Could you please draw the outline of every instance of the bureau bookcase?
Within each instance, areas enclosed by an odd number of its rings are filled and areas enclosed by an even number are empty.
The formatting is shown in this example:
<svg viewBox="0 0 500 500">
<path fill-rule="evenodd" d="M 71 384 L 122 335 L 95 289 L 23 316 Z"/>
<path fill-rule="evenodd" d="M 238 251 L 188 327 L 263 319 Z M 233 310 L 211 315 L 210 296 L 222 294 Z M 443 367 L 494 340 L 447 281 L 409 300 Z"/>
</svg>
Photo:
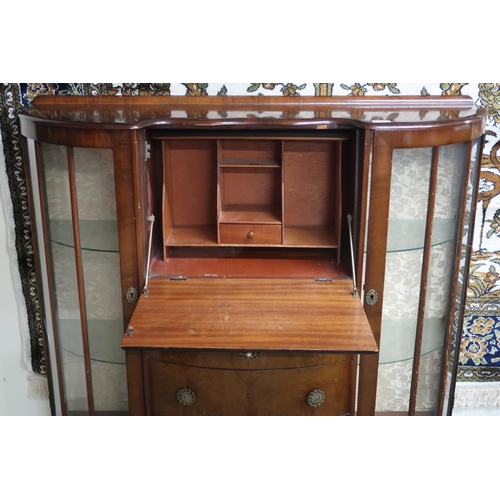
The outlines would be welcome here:
<svg viewBox="0 0 500 500">
<path fill-rule="evenodd" d="M 120 97 L 38 96 L 20 119 L 29 163 L 32 204 L 48 351 L 51 360 L 54 412 L 60 414 L 206 415 L 305 415 L 450 414 L 452 407 L 458 343 L 460 338 L 485 115 L 466 97 L 364 98 L 269 98 Z M 388 399 L 377 387 L 398 370 L 412 374 L 398 382 L 399 393 Z"/>
</svg>

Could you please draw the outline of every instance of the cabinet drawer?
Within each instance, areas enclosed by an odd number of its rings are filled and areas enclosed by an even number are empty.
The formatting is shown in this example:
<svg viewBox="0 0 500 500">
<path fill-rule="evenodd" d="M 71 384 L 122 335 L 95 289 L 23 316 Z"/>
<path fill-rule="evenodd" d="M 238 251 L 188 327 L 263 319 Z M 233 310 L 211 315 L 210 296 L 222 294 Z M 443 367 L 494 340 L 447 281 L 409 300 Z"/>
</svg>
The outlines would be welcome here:
<svg viewBox="0 0 500 500">
<path fill-rule="evenodd" d="M 195 350 L 167 349 L 169 350 L 156 350 L 148 351 L 148 358 L 168 363 L 196 367 L 230 369 L 259 370 L 271 370 L 319 366 L 351 360 L 352 355 L 294 351 L 220 351 L 216 350 L 212 351 L 207 350 L 203 351 Z"/>
<path fill-rule="evenodd" d="M 264 225 L 254 224 L 256 225 L 240 224 L 220 224 L 220 243 L 223 244 L 246 245 L 281 245 L 281 225 L 277 224 Z"/>
<path fill-rule="evenodd" d="M 351 376 L 351 362 L 347 361 L 330 365 L 308 368 L 277 370 L 228 370 L 181 366 L 154 360 L 148 360 L 149 388 L 149 412 L 153 415 L 291 415 L 344 415 L 350 412 Z M 325 400 L 315 407 L 308 404 L 308 397 L 315 390 L 322 391 Z M 178 400 L 179 391 L 183 391 L 185 405 Z"/>
</svg>

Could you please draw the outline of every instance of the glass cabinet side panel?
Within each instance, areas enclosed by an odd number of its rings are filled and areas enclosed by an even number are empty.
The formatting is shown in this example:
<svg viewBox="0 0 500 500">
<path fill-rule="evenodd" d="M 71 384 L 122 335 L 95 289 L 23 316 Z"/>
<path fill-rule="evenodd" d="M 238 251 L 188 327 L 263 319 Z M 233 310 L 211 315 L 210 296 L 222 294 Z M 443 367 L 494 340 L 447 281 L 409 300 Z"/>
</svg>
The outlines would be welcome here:
<svg viewBox="0 0 500 500">
<path fill-rule="evenodd" d="M 451 415 L 453 408 L 453 391 L 454 379 L 460 353 L 460 341 L 462 334 L 462 324 L 461 311 L 463 311 L 463 307 L 467 290 L 464 285 L 466 276 L 469 270 L 466 268 L 466 264 L 469 260 L 469 255 L 471 251 L 473 234 L 471 228 L 475 198 L 474 194 L 477 178 L 479 174 L 481 162 L 480 148 L 482 139 L 478 139 L 473 142 L 471 153 L 469 174 L 465 187 L 467 193 L 463 210 L 464 212 L 464 223 L 463 232 L 457 236 L 460 246 L 460 261 L 456 275 L 456 290 L 453 303 L 451 305 L 451 335 L 449 359 L 445 381 L 443 412 L 445 414 Z"/>
<path fill-rule="evenodd" d="M 435 414 L 439 404 L 444 361 L 444 352 L 450 318 L 450 311 L 455 273 L 458 229 L 460 225 L 461 204 L 467 145 L 463 143 L 438 148 L 435 197 L 430 192 L 433 148 L 396 149 L 393 153 L 384 293 L 377 400 L 376 410 L 382 412 L 408 413 L 414 380 L 415 414 Z M 420 356 L 415 360 L 415 341 L 421 328 Z M 427 257 L 425 250 L 427 227 L 430 239 Z M 428 217 L 430 202 L 434 210 L 433 218 Z M 427 272 L 422 274 L 428 257 Z"/>
<path fill-rule="evenodd" d="M 74 148 L 74 160 L 82 265 L 84 280 L 84 289 L 92 378 L 92 387 L 95 412 L 100 413 L 126 412 L 128 408 L 125 365 L 125 355 L 120 346 L 124 331 L 117 218 L 113 159 L 112 150 L 81 148 Z"/>
<path fill-rule="evenodd" d="M 88 403 L 83 350 L 81 314 L 79 304 L 79 300 L 71 205 L 67 147 L 43 143 L 40 147 L 44 176 L 43 180 L 46 220 L 46 231 L 51 264 L 51 276 L 54 316 L 52 320 L 58 339 L 60 368 L 64 395 L 64 403 L 68 414 L 88 414 Z M 66 228 L 64 240 L 60 238 L 61 226 Z"/>
<path fill-rule="evenodd" d="M 447 238 L 430 247 L 430 259 L 427 277 L 427 288 L 422 336 L 422 350 L 420 358 L 414 362 L 419 363 L 418 382 L 416 386 L 416 414 L 437 414 L 441 392 L 441 383 L 444 358 L 444 348 L 448 331 L 450 308 L 454 282 L 457 241 L 457 234 L 460 224 L 462 189 L 466 163 L 467 143 L 459 143 L 439 148 L 436 194 L 434 204 L 434 216 L 432 222 L 433 235 L 440 231 L 440 224 L 446 224 L 448 232 Z"/>
</svg>

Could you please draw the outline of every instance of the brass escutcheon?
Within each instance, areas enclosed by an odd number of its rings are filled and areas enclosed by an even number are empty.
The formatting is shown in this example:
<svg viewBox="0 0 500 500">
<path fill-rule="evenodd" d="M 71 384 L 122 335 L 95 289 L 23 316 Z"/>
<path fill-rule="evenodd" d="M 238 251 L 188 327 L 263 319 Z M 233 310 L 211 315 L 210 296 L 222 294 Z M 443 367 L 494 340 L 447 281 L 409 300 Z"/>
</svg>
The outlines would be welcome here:
<svg viewBox="0 0 500 500">
<path fill-rule="evenodd" d="M 366 294 L 365 300 L 368 305 L 371 306 L 375 305 L 378 300 L 378 296 L 377 292 L 373 289 L 370 289 Z"/>
<path fill-rule="evenodd" d="M 248 360 L 256 359 L 260 357 L 260 353 L 258 352 L 240 352 L 239 355 L 241 357 Z"/>
</svg>

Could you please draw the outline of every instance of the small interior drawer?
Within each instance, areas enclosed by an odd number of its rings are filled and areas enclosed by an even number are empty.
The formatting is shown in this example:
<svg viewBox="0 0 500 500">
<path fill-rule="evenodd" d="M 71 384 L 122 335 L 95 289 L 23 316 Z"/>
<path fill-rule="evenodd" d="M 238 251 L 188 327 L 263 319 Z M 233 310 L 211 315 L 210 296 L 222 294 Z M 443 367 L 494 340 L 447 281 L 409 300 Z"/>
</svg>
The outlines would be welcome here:
<svg viewBox="0 0 500 500">
<path fill-rule="evenodd" d="M 281 225 L 277 224 L 263 225 L 257 224 L 253 225 L 247 224 L 220 224 L 220 243 L 223 244 L 246 245 L 281 245 Z"/>
</svg>

